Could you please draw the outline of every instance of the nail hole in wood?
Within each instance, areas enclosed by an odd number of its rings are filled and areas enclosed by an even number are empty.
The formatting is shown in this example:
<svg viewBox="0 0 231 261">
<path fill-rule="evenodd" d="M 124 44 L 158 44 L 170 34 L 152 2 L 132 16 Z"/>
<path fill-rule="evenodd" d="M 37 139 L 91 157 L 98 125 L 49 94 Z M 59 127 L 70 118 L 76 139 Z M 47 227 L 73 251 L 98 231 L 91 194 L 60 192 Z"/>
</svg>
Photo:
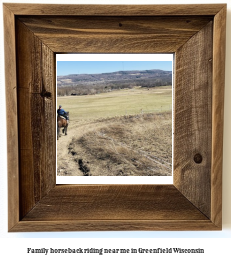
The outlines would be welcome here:
<svg viewBox="0 0 231 261">
<path fill-rule="evenodd" d="M 122 27 L 122 23 L 119 23 L 119 27 Z"/>
<path fill-rule="evenodd" d="M 41 97 L 51 99 L 52 94 L 50 93 L 52 92 L 48 92 L 44 90 L 40 93 Z"/>
<path fill-rule="evenodd" d="M 196 154 L 195 154 L 194 158 L 194 162 L 198 164 L 200 164 L 202 161 L 202 155 L 198 153 Z"/>
</svg>

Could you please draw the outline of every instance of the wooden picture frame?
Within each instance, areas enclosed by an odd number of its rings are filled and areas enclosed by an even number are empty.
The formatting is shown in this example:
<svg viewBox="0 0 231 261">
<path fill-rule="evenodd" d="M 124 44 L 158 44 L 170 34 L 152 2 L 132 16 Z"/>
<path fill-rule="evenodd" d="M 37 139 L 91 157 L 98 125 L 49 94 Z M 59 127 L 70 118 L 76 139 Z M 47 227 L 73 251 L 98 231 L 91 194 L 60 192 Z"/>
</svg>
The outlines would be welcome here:
<svg viewBox="0 0 231 261">
<path fill-rule="evenodd" d="M 5 72 L 7 115 L 8 169 L 8 207 L 9 213 L 8 228 L 10 232 L 35 231 L 145 230 L 222 230 L 222 199 L 221 195 L 222 175 L 223 106 L 224 90 L 225 53 L 226 4 L 189 5 L 93 5 L 9 4 L 4 3 Z M 55 149 L 56 137 L 55 120 L 56 116 L 55 53 L 175 53 L 174 114 L 174 185 L 56 185 L 55 179 L 56 157 Z"/>
</svg>

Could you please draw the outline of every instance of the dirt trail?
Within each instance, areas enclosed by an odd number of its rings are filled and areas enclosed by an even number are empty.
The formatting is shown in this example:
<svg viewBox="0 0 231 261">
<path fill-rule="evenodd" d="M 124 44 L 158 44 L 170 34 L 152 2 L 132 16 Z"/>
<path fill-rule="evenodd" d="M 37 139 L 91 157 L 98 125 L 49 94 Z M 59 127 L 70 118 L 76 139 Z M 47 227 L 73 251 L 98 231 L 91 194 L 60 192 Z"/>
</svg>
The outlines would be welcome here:
<svg viewBox="0 0 231 261">
<path fill-rule="evenodd" d="M 67 131 L 67 135 L 64 135 L 60 130 L 61 136 L 57 142 L 57 175 L 60 176 L 83 176 L 83 172 L 79 169 L 79 163 L 75 161 L 75 157 L 74 156 L 69 148 L 71 142 L 73 138 L 77 139 L 82 136 L 86 131 L 86 129 L 89 130 L 93 127 L 94 129 L 97 125 L 98 124 L 93 121 L 89 122 L 90 121 L 79 121 L 81 122 L 70 121 L 69 126 Z"/>
<path fill-rule="evenodd" d="M 79 169 L 78 163 L 73 160 L 73 156 L 70 152 L 69 149 L 69 145 L 71 142 L 73 137 L 76 137 L 81 136 L 84 128 L 84 126 L 79 126 L 74 122 L 71 121 L 68 128 L 67 133 L 67 135 L 64 135 L 61 131 L 61 136 L 57 142 L 57 175 L 60 176 L 71 176 L 82 175 L 82 173 Z M 75 130 L 79 129 L 78 130 L 78 131 Z"/>
</svg>

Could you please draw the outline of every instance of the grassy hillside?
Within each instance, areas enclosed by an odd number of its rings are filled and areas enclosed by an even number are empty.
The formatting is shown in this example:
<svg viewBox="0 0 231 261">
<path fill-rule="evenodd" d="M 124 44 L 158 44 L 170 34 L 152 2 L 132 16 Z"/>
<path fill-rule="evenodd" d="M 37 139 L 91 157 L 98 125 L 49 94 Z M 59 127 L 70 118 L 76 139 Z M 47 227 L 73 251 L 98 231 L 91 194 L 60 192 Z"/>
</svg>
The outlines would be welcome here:
<svg viewBox="0 0 231 261">
<path fill-rule="evenodd" d="M 70 133 L 68 144 L 60 144 L 65 140 L 63 136 L 58 142 L 58 146 L 61 150 L 57 150 L 58 160 L 58 175 L 73 175 L 96 176 L 169 176 L 172 172 L 172 86 L 164 87 L 124 89 L 96 95 L 58 97 L 57 103 L 62 105 L 65 110 L 70 112 L 70 120 L 68 133 Z M 66 160 L 64 153 L 67 149 Z"/>
<path fill-rule="evenodd" d="M 151 88 L 158 86 L 165 86 L 172 85 L 172 71 L 155 70 L 129 71 L 121 71 L 109 73 L 91 74 L 74 74 L 62 76 L 57 76 L 57 96 L 76 95 L 88 95 L 104 93 L 112 90 L 116 90 L 128 88 L 130 89 L 136 86 Z"/>
</svg>

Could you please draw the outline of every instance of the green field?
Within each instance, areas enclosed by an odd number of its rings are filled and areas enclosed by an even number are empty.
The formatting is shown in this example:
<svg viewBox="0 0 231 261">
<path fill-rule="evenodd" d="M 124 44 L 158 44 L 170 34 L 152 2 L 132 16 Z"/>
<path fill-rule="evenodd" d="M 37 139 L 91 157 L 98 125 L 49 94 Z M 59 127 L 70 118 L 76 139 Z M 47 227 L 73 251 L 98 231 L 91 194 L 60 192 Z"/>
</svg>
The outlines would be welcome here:
<svg viewBox="0 0 231 261">
<path fill-rule="evenodd" d="M 137 87 L 132 89 L 123 89 L 101 94 L 81 96 L 64 96 L 57 98 L 57 107 L 60 103 L 63 106 L 64 110 L 69 111 L 71 121 L 78 121 L 95 119 L 100 118 L 108 118 L 116 116 L 133 115 L 144 113 L 154 113 L 170 111 L 172 110 L 172 86 L 161 86 L 163 87 L 148 88 L 141 88 Z"/>
</svg>

